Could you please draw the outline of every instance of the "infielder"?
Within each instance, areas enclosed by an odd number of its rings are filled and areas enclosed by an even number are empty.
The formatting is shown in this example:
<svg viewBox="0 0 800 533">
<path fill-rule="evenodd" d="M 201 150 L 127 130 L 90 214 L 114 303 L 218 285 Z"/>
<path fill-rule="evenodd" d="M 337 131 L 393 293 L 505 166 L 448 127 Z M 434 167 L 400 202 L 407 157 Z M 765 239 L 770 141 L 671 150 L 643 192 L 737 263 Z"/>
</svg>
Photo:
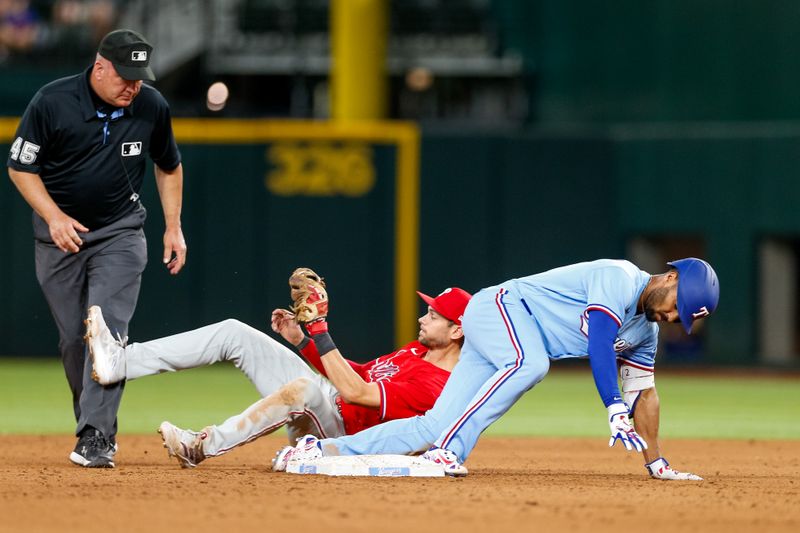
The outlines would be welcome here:
<svg viewBox="0 0 800 533">
<path fill-rule="evenodd" d="M 262 399 L 219 425 L 211 425 L 198 432 L 181 429 L 165 421 L 158 429 L 171 456 L 175 456 L 182 468 L 194 467 L 206 458 L 218 456 L 286 425 L 292 443 L 305 433 L 325 438 L 355 433 L 383 421 L 423 414 L 434 404 L 458 359 L 463 341 L 461 318 L 471 295 L 458 288 L 447 289 L 435 298 L 418 293 L 430 307 L 420 319 L 418 340 L 367 363 L 361 364 L 346 360 L 337 349 L 317 351 L 318 342 L 333 343 L 327 330 L 327 297 L 322 286 L 323 302 L 311 301 L 311 307 L 321 307 L 307 328 L 313 339 L 304 334 L 292 312 L 277 308 L 272 314 L 272 329 L 297 348 L 320 373 L 316 373 L 297 355 L 263 333 L 232 319 L 191 331 L 152 341 L 122 346 L 105 326 L 100 308 L 90 308 L 87 323 L 87 341 L 94 363 L 95 379 L 104 384 L 170 371 L 187 369 L 230 359 L 256 387 Z"/>
<path fill-rule="evenodd" d="M 148 157 L 152 159 L 165 222 L 163 262 L 171 274 L 177 274 L 185 264 L 186 246 L 181 228 L 183 171 L 171 124 L 169 106 L 161 94 L 141 80 L 156 80 L 150 65 L 153 48 L 140 34 L 129 30 L 116 30 L 102 38 L 94 63 L 82 73 L 55 81 L 40 89 L 28 105 L 15 134 L 7 163 L 9 177 L 32 208 L 36 275 L 58 328 L 61 358 L 72 394 L 78 441 L 69 460 L 83 467 L 114 467 L 113 456 L 116 451 L 117 413 L 125 383 L 103 388 L 90 379 L 91 366 L 85 352 L 82 318 L 88 306 L 101 305 L 114 330 L 125 336 L 138 299 L 141 277 L 148 259 L 143 227 L 147 212 L 139 199 Z"/>
<path fill-rule="evenodd" d="M 607 410 L 611 435 L 609 446 L 620 440 L 628 450 L 648 451 L 647 441 L 635 431 L 630 419 L 641 398 L 648 404 L 639 425 L 656 446 L 646 465 L 651 477 L 663 479 L 701 479 L 691 474 L 675 472 L 657 452 L 658 400 L 654 385 L 654 368 L 659 322 L 681 322 L 689 334 L 695 321 L 715 311 L 719 297 L 719 284 L 713 268 L 702 259 L 688 258 L 671 262 L 669 272 L 651 276 L 628 261 L 606 259 L 566 266 L 483 289 L 472 298 L 463 318 L 465 341 L 460 360 L 435 406 L 422 417 L 384 423 L 355 435 L 318 441 L 313 436 L 302 439 L 296 448 L 281 451 L 273 469 L 284 470 L 288 461 L 313 458 L 325 455 L 405 454 L 429 450 L 422 456 L 443 466 L 448 475 L 461 476 L 468 474 L 463 465 L 483 431 L 509 409 L 525 393 L 545 377 L 551 360 L 588 355 L 598 392 Z M 618 385 L 615 359 L 619 359 L 623 387 L 621 395 Z"/>
</svg>

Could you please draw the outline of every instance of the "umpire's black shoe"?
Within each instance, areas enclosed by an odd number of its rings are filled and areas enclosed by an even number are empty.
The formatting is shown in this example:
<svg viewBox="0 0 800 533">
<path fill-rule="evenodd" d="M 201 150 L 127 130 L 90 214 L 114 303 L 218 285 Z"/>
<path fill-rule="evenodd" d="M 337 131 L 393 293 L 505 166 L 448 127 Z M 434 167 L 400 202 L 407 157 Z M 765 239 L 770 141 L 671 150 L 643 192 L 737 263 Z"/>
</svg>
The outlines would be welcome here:
<svg viewBox="0 0 800 533">
<path fill-rule="evenodd" d="M 77 465 L 89 468 L 114 468 L 113 456 L 115 452 L 115 447 L 105 437 L 100 431 L 93 428 L 87 428 L 81 434 L 74 450 L 70 455 L 70 460 Z"/>
</svg>

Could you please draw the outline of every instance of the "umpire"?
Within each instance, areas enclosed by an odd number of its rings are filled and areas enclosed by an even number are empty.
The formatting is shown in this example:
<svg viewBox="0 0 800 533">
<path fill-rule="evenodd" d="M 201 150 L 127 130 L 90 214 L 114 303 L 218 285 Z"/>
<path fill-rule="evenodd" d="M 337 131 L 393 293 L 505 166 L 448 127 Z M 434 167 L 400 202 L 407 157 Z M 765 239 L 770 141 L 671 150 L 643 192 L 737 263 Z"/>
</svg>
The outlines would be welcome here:
<svg viewBox="0 0 800 533">
<path fill-rule="evenodd" d="M 125 338 L 137 301 L 147 254 L 143 225 L 147 213 L 139 199 L 148 154 L 155 164 L 155 175 L 166 224 L 163 261 L 171 274 L 177 274 L 185 264 L 186 248 L 180 222 L 183 181 L 182 160 L 173 135 L 168 104 L 159 92 L 141 80 L 156 80 L 150 65 L 153 48 L 139 33 L 125 29 L 113 31 L 103 38 L 93 65 L 80 74 L 51 82 L 35 94 L 22 117 L 7 162 L 10 178 L 33 210 L 36 275 L 60 332 L 59 350 L 72 393 L 78 440 L 69 460 L 81 466 L 114 468 L 113 457 L 116 451 L 117 413 L 125 382 L 103 388 L 91 379 L 91 366 L 83 340 L 83 320 L 88 306 L 101 305 L 112 333 Z"/>
</svg>

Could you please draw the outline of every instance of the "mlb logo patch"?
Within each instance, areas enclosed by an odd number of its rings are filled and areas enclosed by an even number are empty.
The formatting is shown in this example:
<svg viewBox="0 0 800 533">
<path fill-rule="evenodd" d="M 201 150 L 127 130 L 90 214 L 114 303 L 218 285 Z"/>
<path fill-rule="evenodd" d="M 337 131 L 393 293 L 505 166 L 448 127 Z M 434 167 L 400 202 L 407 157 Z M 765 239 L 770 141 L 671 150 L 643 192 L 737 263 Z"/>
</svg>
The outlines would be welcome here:
<svg viewBox="0 0 800 533">
<path fill-rule="evenodd" d="M 134 61 L 138 61 L 142 62 L 147 61 L 147 51 L 145 50 L 139 50 L 141 51 L 134 50 L 131 54 L 131 60 Z"/>
<path fill-rule="evenodd" d="M 141 155 L 142 151 L 142 142 L 141 141 L 137 142 L 131 142 L 123 143 L 121 147 L 121 155 L 124 157 L 136 156 Z"/>
</svg>

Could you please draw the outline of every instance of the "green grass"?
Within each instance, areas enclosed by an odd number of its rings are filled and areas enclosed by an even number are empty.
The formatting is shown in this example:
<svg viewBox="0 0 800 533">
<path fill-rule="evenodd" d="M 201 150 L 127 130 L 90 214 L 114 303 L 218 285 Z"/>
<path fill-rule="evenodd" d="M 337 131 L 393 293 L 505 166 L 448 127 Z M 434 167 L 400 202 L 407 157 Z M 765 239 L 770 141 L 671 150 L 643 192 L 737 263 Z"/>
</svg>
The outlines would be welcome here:
<svg viewBox="0 0 800 533">
<path fill-rule="evenodd" d="M 120 431 L 126 433 L 145 433 L 154 432 L 162 420 L 168 420 L 186 427 L 200 428 L 211 423 L 221 422 L 230 415 L 237 413 L 258 399 L 258 393 L 243 374 L 230 364 L 221 364 L 178 373 L 168 373 L 127 382 L 119 413 Z M 2 414 L 1 434 L 35 434 L 72 433 L 75 429 L 71 396 L 60 361 L 51 359 L 15 360 L 0 359 L 0 407 Z"/>
<path fill-rule="evenodd" d="M 800 380 L 717 376 L 682 376 L 666 373 L 657 377 L 657 386 L 661 404 L 661 434 L 671 438 L 800 439 Z M 585 371 L 552 372 L 536 387 L 527 393 L 510 411 L 487 430 L 487 434 L 504 435 L 602 436 L 608 432 L 604 409 L 595 389 L 589 369 Z"/>
<path fill-rule="evenodd" d="M 659 376 L 657 382 L 662 404 L 661 434 L 671 438 L 800 439 L 800 380 L 719 376 L 681 376 L 668 374 Z M 185 427 L 200 428 L 207 424 L 220 422 L 259 399 L 255 389 L 240 372 L 230 365 L 216 365 L 184 372 L 148 377 L 127 384 L 120 411 L 120 430 L 124 433 L 151 433 L 165 419 Z M 487 430 L 487 434 L 533 436 L 606 436 L 608 429 L 605 420 L 605 411 L 597 396 L 589 370 L 560 370 L 556 368 L 540 384 L 527 394 L 504 416 Z M 70 395 L 60 362 L 56 360 L 0 359 L 0 434 L 36 434 L 71 433 L 74 429 Z"/>
</svg>

